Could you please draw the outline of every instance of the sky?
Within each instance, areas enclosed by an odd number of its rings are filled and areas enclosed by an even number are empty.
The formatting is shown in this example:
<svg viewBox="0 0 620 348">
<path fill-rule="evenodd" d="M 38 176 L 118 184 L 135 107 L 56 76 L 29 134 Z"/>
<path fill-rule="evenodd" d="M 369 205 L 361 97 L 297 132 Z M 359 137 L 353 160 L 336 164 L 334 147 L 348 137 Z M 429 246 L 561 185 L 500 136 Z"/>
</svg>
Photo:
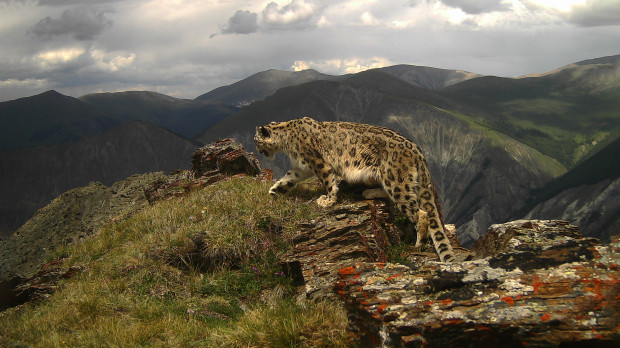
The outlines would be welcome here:
<svg viewBox="0 0 620 348">
<path fill-rule="evenodd" d="M 217 87 L 230 84 L 261 71 L 275 69 L 292 71 L 312 68 L 324 73 L 337 75 L 397 64 L 411 64 L 508 77 L 542 73 L 585 59 L 620 54 L 620 0 L 299 0 L 267 1 L 229 0 L 0 0 L 0 102 L 33 95 L 52 89 L 69 96 L 78 97 L 89 93 L 148 90 L 180 98 L 192 99 Z"/>
</svg>

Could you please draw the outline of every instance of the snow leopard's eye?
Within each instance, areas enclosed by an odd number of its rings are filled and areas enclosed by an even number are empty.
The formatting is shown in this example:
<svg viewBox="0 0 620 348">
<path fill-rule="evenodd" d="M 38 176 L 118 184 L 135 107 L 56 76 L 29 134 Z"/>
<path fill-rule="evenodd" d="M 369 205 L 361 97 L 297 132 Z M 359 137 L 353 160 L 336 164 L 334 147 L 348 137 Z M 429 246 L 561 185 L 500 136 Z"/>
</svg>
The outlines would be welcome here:
<svg viewBox="0 0 620 348">
<path fill-rule="evenodd" d="M 269 130 L 264 127 L 260 127 L 260 131 L 262 136 L 266 138 L 270 137 L 270 133 Z"/>
</svg>

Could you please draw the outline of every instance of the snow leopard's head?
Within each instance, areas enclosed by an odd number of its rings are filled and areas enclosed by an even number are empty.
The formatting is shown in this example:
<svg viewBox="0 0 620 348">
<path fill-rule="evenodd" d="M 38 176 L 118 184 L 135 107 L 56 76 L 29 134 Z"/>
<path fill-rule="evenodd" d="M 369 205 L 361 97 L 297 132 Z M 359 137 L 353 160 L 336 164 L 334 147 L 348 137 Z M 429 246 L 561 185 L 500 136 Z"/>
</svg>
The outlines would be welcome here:
<svg viewBox="0 0 620 348">
<path fill-rule="evenodd" d="M 256 133 L 254 139 L 258 152 L 266 156 L 268 160 L 273 160 L 277 152 L 281 151 L 282 147 L 282 139 L 281 134 L 283 130 L 282 127 L 286 122 L 272 122 L 268 125 L 260 127 L 256 127 Z"/>
</svg>

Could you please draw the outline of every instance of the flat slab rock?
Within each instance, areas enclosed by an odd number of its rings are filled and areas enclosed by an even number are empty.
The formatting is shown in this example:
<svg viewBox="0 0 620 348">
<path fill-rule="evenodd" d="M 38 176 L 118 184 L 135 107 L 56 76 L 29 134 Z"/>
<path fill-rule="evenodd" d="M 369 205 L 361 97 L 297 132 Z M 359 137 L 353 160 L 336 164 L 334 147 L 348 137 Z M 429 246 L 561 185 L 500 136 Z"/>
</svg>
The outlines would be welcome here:
<svg viewBox="0 0 620 348">
<path fill-rule="evenodd" d="M 365 347 L 445 347 L 598 346 L 618 346 L 620 340 L 620 242 L 616 240 L 610 245 L 600 246 L 596 239 L 580 237 L 576 227 L 562 221 L 546 221 L 532 220 L 496 225 L 475 245 L 473 251 L 482 258 L 449 264 L 432 261 L 407 265 L 378 262 L 364 262 L 350 265 L 339 270 L 335 290 L 344 301 L 349 315 L 349 337 L 352 344 Z"/>
</svg>

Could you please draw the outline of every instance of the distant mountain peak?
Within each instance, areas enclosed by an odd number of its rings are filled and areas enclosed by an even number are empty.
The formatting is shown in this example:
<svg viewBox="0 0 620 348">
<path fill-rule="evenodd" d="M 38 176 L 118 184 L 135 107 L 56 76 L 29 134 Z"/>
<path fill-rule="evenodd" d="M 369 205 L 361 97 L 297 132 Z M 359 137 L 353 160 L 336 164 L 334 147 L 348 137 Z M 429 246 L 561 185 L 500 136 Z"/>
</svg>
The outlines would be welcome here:
<svg viewBox="0 0 620 348">
<path fill-rule="evenodd" d="M 239 106 L 243 106 L 257 100 L 261 100 L 274 93 L 279 89 L 304 83 L 317 80 L 332 80 L 339 77 L 324 74 L 312 69 L 300 71 L 287 71 L 275 69 L 268 69 L 254 74 L 244 79 L 230 85 L 217 88 L 196 98 L 195 100 L 210 102 L 221 102 Z"/>
<path fill-rule="evenodd" d="M 44 92 L 38 95 L 41 95 L 39 96 L 50 95 L 54 95 L 65 96 L 59 92 L 55 90 L 49 90 L 45 92 Z"/>
</svg>

